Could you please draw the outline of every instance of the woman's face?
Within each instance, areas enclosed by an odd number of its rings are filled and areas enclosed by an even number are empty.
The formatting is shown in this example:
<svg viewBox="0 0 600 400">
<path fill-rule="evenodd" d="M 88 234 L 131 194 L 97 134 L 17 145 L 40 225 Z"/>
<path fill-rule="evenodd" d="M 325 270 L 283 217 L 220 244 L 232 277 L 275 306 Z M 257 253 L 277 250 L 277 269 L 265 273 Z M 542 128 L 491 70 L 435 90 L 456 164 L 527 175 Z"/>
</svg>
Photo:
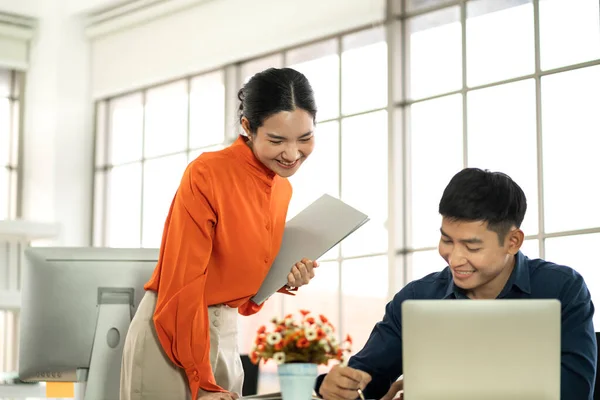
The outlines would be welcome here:
<svg viewBox="0 0 600 400">
<path fill-rule="evenodd" d="M 275 173 L 285 178 L 290 177 L 298 170 L 300 166 L 312 152 L 314 147 L 314 124 L 312 116 L 303 109 L 296 109 L 292 111 L 281 111 L 267 118 L 257 130 L 256 134 L 250 134 L 248 119 L 242 117 L 242 126 L 249 138 L 251 147 L 257 159 Z"/>
</svg>

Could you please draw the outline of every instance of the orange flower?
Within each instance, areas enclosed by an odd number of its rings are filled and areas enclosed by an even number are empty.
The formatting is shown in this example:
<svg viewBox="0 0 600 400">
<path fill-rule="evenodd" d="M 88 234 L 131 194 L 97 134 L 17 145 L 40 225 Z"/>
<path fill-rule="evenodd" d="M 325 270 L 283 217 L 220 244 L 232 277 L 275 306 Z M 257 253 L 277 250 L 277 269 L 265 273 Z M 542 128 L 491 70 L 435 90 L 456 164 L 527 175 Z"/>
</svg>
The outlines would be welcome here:
<svg viewBox="0 0 600 400">
<path fill-rule="evenodd" d="M 289 315 L 286 315 L 284 319 L 291 319 L 293 317 L 292 314 L 287 314 Z"/>
<path fill-rule="evenodd" d="M 312 317 L 310 317 L 306 319 L 307 322 L 312 325 L 313 324 L 315 323 L 315 319 Z"/>
<path fill-rule="evenodd" d="M 310 315 L 310 311 L 304 310 L 300 310 L 299 312 L 301 313 L 303 317 L 306 317 L 309 313 Z"/>
<path fill-rule="evenodd" d="M 263 352 L 266 348 L 267 347 L 263 344 L 261 344 L 257 346 L 257 350 L 260 352 Z"/>
<path fill-rule="evenodd" d="M 310 346 L 310 343 L 306 338 L 302 337 L 304 338 L 300 338 L 296 343 L 297 347 L 300 348 L 306 348 Z"/>
<path fill-rule="evenodd" d="M 266 338 L 264 334 L 261 334 L 260 336 L 259 334 L 255 340 L 255 344 L 259 345 L 260 344 L 264 343 L 266 340 Z"/>
<path fill-rule="evenodd" d="M 322 323 L 324 324 L 328 322 L 328 320 L 325 316 L 321 314 L 320 316 L 319 314 L 319 317 Z"/>
<path fill-rule="evenodd" d="M 351 344 L 353 343 L 352 340 L 351 336 L 348 333 L 345 340 L 345 341 L 350 343 Z"/>
<path fill-rule="evenodd" d="M 256 352 L 252 352 L 250 356 L 250 359 L 252 363 L 256 364 L 258 361 L 258 353 Z"/>
<path fill-rule="evenodd" d="M 278 343 L 274 345 L 274 349 L 277 351 L 279 351 L 283 349 L 284 345 L 283 346 L 283 341 L 282 341 L 278 342 Z"/>
<path fill-rule="evenodd" d="M 263 324 L 257 331 L 257 334 L 262 334 L 266 332 L 266 328 Z"/>
<path fill-rule="evenodd" d="M 319 340 L 323 339 L 327 337 L 327 335 L 324 331 L 323 329 L 319 328 L 317 330 L 317 340 Z"/>
<path fill-rule="evenodd" d="M 281 332 L 285 330 L 285 327 L 280 325 L 275 328 L 275 332 Z"/>
</svg>

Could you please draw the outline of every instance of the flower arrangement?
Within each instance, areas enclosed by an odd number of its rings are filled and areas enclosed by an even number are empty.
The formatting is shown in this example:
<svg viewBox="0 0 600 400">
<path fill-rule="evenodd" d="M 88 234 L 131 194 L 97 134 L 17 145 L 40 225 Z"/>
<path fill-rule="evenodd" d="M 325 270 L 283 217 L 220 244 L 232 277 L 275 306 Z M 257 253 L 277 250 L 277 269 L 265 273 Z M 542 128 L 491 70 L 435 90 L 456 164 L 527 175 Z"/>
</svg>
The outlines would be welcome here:
<svg viewBox="0 0 600 400">
<path fill-rule="evenodd" d="M 277 364 L 290 363 L 300 363 L 327 364 L 331 360 L 345 361 L 351 350 L 352 339 L 348 334 L 341 345 L 335 334 L 335 328 L 323 314 L 315 318 L 308 310 L 300 310 L 301 319 L 294 319 L 291 313 L 282 319 L 276 317 L 270 321 L 274 326 L 273 331 L 267 331 L 266 327 L 262 326 L 258 329 L 254 347 L 250 355 L 251 361 L 257 365 L 261 359 L 265 363 L 272 358 Z"/>
</svg>

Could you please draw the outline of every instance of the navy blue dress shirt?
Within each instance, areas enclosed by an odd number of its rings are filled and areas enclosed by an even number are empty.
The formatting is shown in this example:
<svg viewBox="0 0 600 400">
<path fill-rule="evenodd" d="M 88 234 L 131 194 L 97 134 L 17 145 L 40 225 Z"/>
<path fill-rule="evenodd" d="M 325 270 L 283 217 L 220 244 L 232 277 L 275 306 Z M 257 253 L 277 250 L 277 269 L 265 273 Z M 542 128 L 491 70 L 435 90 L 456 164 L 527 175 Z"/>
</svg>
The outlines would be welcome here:
<svg viewBox="0 0 600 400">
<path fill-rule="evenodd" d="M 497 298 L 502 299 L 559 299 L 562 305 L 561 344 L 561 400 L 592 400 L 594 388 L 597 360 L 597 346 L 593 323 L 594 308 L 589 291 L 581 275 L 569 267 L 559 265 L 539 259 L 529 259 L 520 252 L 516 256 L 515 267 L 507 283 Z M 373 379 L 364 390 L 365 398 L 378 399 L 386 394 L 392 383 L 396 381 L 403 372 L 402 347 L 401 304 L 406 299 L 468 299 L 464 291 L 454 285 L 450 269 L 447 267 L 441 271 L 409 283 L 387 304 L 383 320 L 376 324 L 364 348 L 350 359 L 348 365 L 353 368 L 369 373 Z M 315 390 L 319 394 L 319 389 L 325 375 L 321 375 L 317 379 Z"/>
</svg>

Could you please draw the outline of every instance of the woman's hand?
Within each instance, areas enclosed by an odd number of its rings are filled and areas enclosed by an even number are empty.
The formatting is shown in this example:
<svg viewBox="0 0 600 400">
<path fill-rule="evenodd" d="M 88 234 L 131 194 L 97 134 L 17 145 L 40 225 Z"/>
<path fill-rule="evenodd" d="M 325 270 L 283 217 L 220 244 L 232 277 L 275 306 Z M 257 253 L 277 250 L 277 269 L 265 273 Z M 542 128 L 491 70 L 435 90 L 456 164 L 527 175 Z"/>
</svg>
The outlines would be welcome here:
<svg viewBox="0 0 600 400">
<path fill-rule="evenodd" d="M 234 400 L 239 399 L 239 397 L 237 393 L 225 392 L 208 392 L 201 390 L 200 389 L 197 399 L 200 400 L 200 399 L 205 400 Z"/>
<path fill-rule="evenodd" d="M 313 261 L 306 258 L 304 258 L 298 262 L 292 267 L 291 271 L 288 275 L 288 287 L 300 287 L 309 283 L 311 279 L 315 277 L 314 268 L 318 267 L 317 261 Z"/>
</svg>

